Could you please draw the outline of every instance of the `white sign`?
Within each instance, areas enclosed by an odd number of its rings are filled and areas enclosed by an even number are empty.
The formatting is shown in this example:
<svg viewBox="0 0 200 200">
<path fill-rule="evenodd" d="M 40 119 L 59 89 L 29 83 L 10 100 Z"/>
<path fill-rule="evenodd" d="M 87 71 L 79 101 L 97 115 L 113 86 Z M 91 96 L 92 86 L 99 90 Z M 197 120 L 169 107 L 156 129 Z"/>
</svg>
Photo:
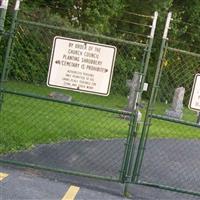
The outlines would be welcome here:
<svg viewBox="0 0 200 200">
<path fill-rule="evenodd" d="M 190 95 L 189 107 L 191 110 L 200 111 L 200 74 L 196 74 L 193 85 L 191 96 Z"/>
<path fill-rule="evenodd" d="M 9 1 L 10 0 L 0 0 L 1 4 L 0 2 L 0 8 L 3 9 L 7 9 Z"/>
<path fill-rule="evenodd" d="M 21 0 L 17 0 L 15 6 L 14 10 L 16 11 L 19 10 L 20 6 Z"/>
<path fill-rule="evenodd" d="M 148 83 L 144 83 L 143 90 L 143 91 L 147 91 L 148 89 Z"/>
<path fill-rule="evenodd" d="M 47 81 L 47 85 L 50 87 L 63 88 L 72 90 L 100 95 L 107 96 L 109 95 L 112 79 L 117 48 L 113 46 L 102 44 L 68 38 L 67 38 L 57 36 L 54 38 Z"/>
</svg>

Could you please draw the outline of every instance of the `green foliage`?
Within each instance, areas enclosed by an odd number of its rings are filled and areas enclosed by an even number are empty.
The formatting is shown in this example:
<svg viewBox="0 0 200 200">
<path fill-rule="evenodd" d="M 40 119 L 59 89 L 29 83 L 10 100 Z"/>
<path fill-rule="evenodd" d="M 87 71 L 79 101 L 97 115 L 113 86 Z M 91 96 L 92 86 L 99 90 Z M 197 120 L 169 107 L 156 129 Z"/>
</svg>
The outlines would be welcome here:
<svg viewBox="0 0 200 200">
<path fill-rule="evenodd" d="M 56 31 L 46 28 L 40 28 L 35 26 L 19 25 L 16 30 L 17 30 L 15 37 L 13 48 L 13 53 L 10 62 L 11 70 L 9 74 L 9 78 L 17 80 L 21 80 L 29 82 L 40 83 L 45 83 L 47 75 L 49 61 L 53 37 L 56 35 L 71 37 L 69 33 L 60 31 Z M 123 7 L 122 1 L 116 1 L 110 0 L 103 4 L 99 1 L 89 2 L 85 1 L 80 4 L 81 12 L 77 19 L 79 24 L 73 24 L 69 15 L 63 16 L 63 10 L 57 12 L 57 7 L 52 5 L 57 5 L 55 1 L 54 4 L 50 1 L 44 6 L 44 1 L 39 1 L 31 7 L 29 6 L 28 2 L 24 4 L 21 13 L 20 18 L 33 21 L 38 21 L 42 23 L 68 28 L 70 30 L 77 28 L 86 30 L 90 32 L 111 34 L 112 27 L 109 20 L 120 13 L 118 13 Z M 112 90 L 114 92 L 119 92 L 126 95 L 127 91 L 126 80 L 132 78 L 132 72 L 139 68 L 141 59 L 139 55 L 141 50 L 133 49 L 125 45 L 118 45 L 118 53 L 115 70 L 115 77 L 113 81 Z M 92 40 L 89 36 L 79 39 Z M 68 6 L 68 12 L 72 12 L 73 8 Z M 106 41 L 99 41 L 95 38 L 95 42 L 99 42 L 106 43 Z M 72 37 L 76 38 L 75 33 Z"/>
<path fill-rule="evenodd" d="M 37 83 L 45 82 L 47 76 L 48 66 L 53 38 L 56 34 L 54 32 L 47 28 L 42 29 L 38 27 L 34 26 L 18 25 L 17 27 L 13 44 L 12 55 L 10 58 L 10 65 L 11 69 L 9 75 L 9 77 L 13 79 L 20 80 Z M 57 26 L 62 27 L 66 27 L 70 28 L 71 24 L 69 21 L 67 16 L 63 17 L 58 13 L 53 13 L 49 7 L 36 7 L 38 6 L 28 7 L 25 3 L 24 8 L 26 12 L 21 13 L 20 18 L 28 20 L 38 21 L 42 23 L 48 22 L 48 24 Z M 62 33 L 59 34 L 62 36 Z"/>
<path fill-rule="evenodd" d="M 186 51 L 190 52 L 199 53 L 200 47 L 197 45 L 200 41 L 199 33 L 200 31 L 200 5 L 198 0 L 182 1 L 178 0 L 174 0 L 172 3 L 171 9 L 173 12 L 173 20 L 171 23 L 171 28 L 169 32 L 169 46 Z M 194 75 L 200 71 L 199 62 L 199 56 L 190 55 L 185 53 L 172 52 L 168 51 L 165 59 L 163 63 L 163 72 L 162 79 L 160 84 L 160 88 L 159 99 L 162 101 L 166 101 L 171 102 L 173 98 L 174 92 L 177 87 L 185 87 L 186 91 L 184 99 L 184 104 L 187 105 L 189 101 Z"/>
<path fill-rule="evenodd" d="M 133 15 L 133 13 L 140 13 L 151 16 L 156 9 L 159 13 L 159 20 L 156 33 L 157 33 L 152 56 L 150 68 L 148 71 L 147 82 L 152 83 L 154 76 L 155 69 L 160 47 L 160 38 L 163 32 L 167 12 L 172 9 L 174 22 L 170 34 L 170 39 L 174 41 L 170 45 L 170 46 L 195 52 L 199 51 L 198 43 L 200 42 L 199 32 L 200 26 L 191 26 L 191 24 L 199 24 L 200 20 L 200 5 L 198 0 L 188 0 L 184 1 L 178 0 L 103 0 L 95 0 L 91 1 L 87 0 L 41 0 L 35 1 L 23 0 L 22 7 L 20 13 L 20 18 L 28 20 L 40 22 L 70 29 L 75 29 L 91 32 L 98 34 L 102 34 L 138 42 L 146 43 L 146 39 L 144 36 L 149 35 L 150 30 L 148 25 L 151 25 L 152 19 Z M 46 81 L 47 70 L 53 38 L 55 33 L 48 29 L 38 29 L 35 27 L 29 29 L 24 26 L 19 26 L 17 32 L 14 47 L 15 52 L 10 63 L 12 67 L 10 77 L 16 79 L 39 83 Z M 118 51 L 112 87 L 113 91 L 116 91 L 122 94 L 127 94 L 126 80 L 132 78 L 133 71 L 138 71 L 142 57 L 142 53 L 137 50 L 127 49 L 118 45 Z M 174 82 L 174 85 L 181 85 L 173 77 L 174 70 L 172 70 L 174 65 L 178 66 L 179 71 L 183 70 L 182 65 L 185 58 L 178 61 L 179 57 L 170 55 L 166 60 L 168 64 L 167 73 L 170 77 L 163 78 L 161 85 L 162 90 L 161 97 L 164 92 L 164 84 L 169 85 Z M 192 59 L 188 66 L 190 66 L 184 76 L 191 84 L 193 78 L 192 74 L 198 71 L 199 63 Z M 60 35 L 73 37 L 73 34 L 59 32 Z M 92 40 L 94 38 L 87 37 L 83 39 Z M 181 23 L 182 20 L 189 22 L 187 23 Z M 138 23 L 139 25 L 132 24 L 131 22 Z M 4 45 L 0 50 L 4 51 Z M 1 62 L 0 68 L 3 67 Z"/>
<path fill-rule="evenodd" d="M 47 74 L 52 43 L 54 36 L 58 35 L 70 37 L 69 33 L 51 29 L 35 27 L 35 26 L 20 25 L 17 29 L 18 30 L 14 40 L 13 51 L 10 62 L 11 70 L 9 74 L 9 79 L 19 80 L 34 83 L 40 83 L 44 84 L 46 81 Z M 114 77 L 112 83 L 112 92 L 122 94 L 126 96 L 127 92 L 126 79 L 132 79 L 133 73 L 135 71 L 139 71 L 141 64 L 141 59 L 143 52 L 143 48 L 136 47 L 131 45 L 112 43 L 117 46 L 117 54 L 115 67 L 114 72 Z M 98 41 L 96 37 L 95 42 L 106 43 L 107 41 L 102 40 Z M 86 40 L 90 40 L 89 36 L 86 36 L 82 39 Z M 76 38 L 76 34 L 71 30 L 74 38 Z M 109 41 L 110 43 L 113 41 Z"/>
<path fill-rule="evenodd" d="M 127 86 L 127 80 L 131 80 L 133 77 L 133 72 L 137 71 L 138 73 L 140 70 L 141 65 L 141 61 L 140 57 L 142 56 L 142 49 L 138 48 L 136 48 L 126 47 L 127 48 L 125 51 L 124 47 L 125 48 L 123 45 L 120 50 L 120 47 L 118 50 L 118 54 L 115 65 L 114 78 L 112 84 L 112 91 L 116 92 L 122 95 L 127 95 L 129 90 Z"/>
<path fill-rule="evenodd" d="M 110 33 L 111 27 L 110 20 L 115 17 L 119 15 L 123 8 L 123 4 L 121 0 L 103 0 L 105 1 L 99 0 L 95 0 L 97 1 L 83 1 L 81 14 L 80 15 L 80 22 L 83 30 L 91 30 L 95 32 L 102 33 Z"/>
</svg>

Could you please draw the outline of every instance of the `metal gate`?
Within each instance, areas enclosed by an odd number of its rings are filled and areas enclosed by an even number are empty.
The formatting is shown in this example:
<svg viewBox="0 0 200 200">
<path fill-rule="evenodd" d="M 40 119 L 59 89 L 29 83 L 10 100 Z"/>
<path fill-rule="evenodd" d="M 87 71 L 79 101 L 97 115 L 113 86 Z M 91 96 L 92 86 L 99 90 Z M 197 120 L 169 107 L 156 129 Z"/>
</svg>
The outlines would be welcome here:
<svg viewBox="0 0 200 200">
<path fill-rule="evenodd" d="M 0 162 L 41 169 L 75 175 L 120 182 L 129 182 L 132 172 L 132 167 L 131 160 L 134 147 L 133 140 L 136 136 L 138 105 L 133 112 L 123 110 L 127 104 L 126 90 L 127 90 L 126 82 L 133 77 L 134 72 L 138 72 L 141 76 L 140 86 L 138 89 L 137 101 L 135 96 L 134 102 L 139 104 L 148 67 L 157 19 L 157 13 L 152 16 L 148 16 L 132 13 L 126 13 L 130 16 L 136 16 L 143 19 L 144 24 L 139 24 L 128 21 L 123 21 L 130 26 L 142 26 L 143 34 L 139 33 L 131 33 L 120 30 L 116 30 L 116 32 L 122 31 L 125 34 L 120 34 L 113 37 L 111 34 L 103 35 L 92 33 L 92 28 L 89 31 L 70 28 L 61 21 L 59 26 L 59 15 L 57 15 L 56 23 L 49 15 L 45 16 L 42 9 L 37 13 L 43 17 L 35 16 L 30 10 L 26 10 L 26 2 L 22 3 L 19 12 L 20 0 L 16 0 L 16 6 L 12 5 L 9 9 L 5 29 L 2 34 L 4 39 L 1 42 L 6 48 L 1 76 L 1 86 L 0 141 Z M 59 36 L 112 45 L 117 47 L 117 55 L 112 84 L 111 93 L 109 97 L 103 97 L 69 91 L 65 91 L 46 87 L 46 81 L 52 43 L 55 36 Z M 12 6 L 16 7 L 13 12 Z M 48 23 L 44 22 L 48 19 Z"/>
<path fill-rule="evenodd" d="M 167 19 L 161 47 L 160 52 L 160 56 L 158 62 L 154 80 L 153 88 L 151 92 L 151 98 L 147 109 L 146 116 L 137 155 L 133 181 L 134 181 L 138 184 L 189 194 L 200 196 L 200 175 L 199 171 L 200 161 L 200 144 L 199 140 L 200 134 L 200 126 L 197 121 L 198 114 L 188 109 L 187 107 L 192 89 L 194 75 L 199 72 L 200 54 L 195 52 L 191 52 L 192 44 L 184 43 L 175 39 L 174 29 L 180 29 L 186 25 L 189 26 L 188 23 L 180 22 L 180 20 L 172 20 L 172 13 L 169 13 Z"/>
<path fill-rule="evenodd" d="M 127 12 L 127 20 L 120 21 L 133 27 L 133 32 L 113 28 L 113 32 L 106 35 L 94 33 L 92 27 L 81 29 L 75 28 L 59 19 L 59 7 L 57 18 L 51 18 L 51 12 L 44 14 L 42 10 L 38 11 L 39 16 L 35 16 L 30 10 L 26 10 L 26 2 L 22 3 L 19 12 L 20 0 L 8 10 L 5 30 L 3 28 L 5 9 L 1 9 L 1 49 L 6 49 L 1 66 L 0 101 L 1 106 L 0 119 L 0 162 L 80 176 L 89 177 L 128 184 L 131 183 L 148 186 L 200 196 L 199 190 L 200 178 L 198 171 L 200 164 L 199 150 L 200 125 L 196 123 L 197 115 L 187 108 L 194 75 L 199 71 L 199 54 L 188 49 L 173 41 L 173 27 L 182 27 L 182 22 L 171 19 L 172 13 L 168 14 L 152 88 L 149 89 L 150 97 L 146 93 L 143 99 L 143 92 L 148 70 L 158 13 L 150 16 Z M 117 47 L 117 54 L 111 90 L 109 97 L 104 97 L 57 89 L 48 88 L 45 83 L 47 76 L 52 43 L 55 36 L 59 36 L 115 46 Z M 133 111 L 126 111 L 127 103 L 127 80 L 133 78 L 135 73 L 140 76 L 139 87 L 134 89 L 136 94 L 132 103 L 134 107 Z M 178 89 L 185 93 L 182 104 L 178 103 L 182 110 L 177 114 L 180 119 L 168 115 L 172 105 L 174 92 Z M 136 17 L 142 18 L 142 25 L 129 20 Z M 142 109 L 143 118 L 138 122 L 138 117 Z M 142 104 L 148 106 L 141 109 Z M 125 193 L 129 189 L 125 186 Z"/>
</svg>

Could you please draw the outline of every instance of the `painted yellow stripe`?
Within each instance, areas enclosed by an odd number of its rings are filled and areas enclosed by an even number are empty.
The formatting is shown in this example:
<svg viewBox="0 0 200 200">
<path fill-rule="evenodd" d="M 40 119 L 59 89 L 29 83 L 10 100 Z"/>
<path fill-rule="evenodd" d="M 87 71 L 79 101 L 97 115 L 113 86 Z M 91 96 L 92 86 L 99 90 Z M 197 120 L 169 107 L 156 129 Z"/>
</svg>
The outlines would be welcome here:
<svg viewBox="0 0 200 200">
<path fill-rule="evenodd" d="M 63 200 L 74 200 L 80 188 L 75 186 L 70 186 L 68 190 L 62 199 Z"/>
<path fill-rule="evenodd" d="M 4 173 L 0 173 L 0 181 L 1 181 L 9 175 L 9 174 Z"/>
</svg>

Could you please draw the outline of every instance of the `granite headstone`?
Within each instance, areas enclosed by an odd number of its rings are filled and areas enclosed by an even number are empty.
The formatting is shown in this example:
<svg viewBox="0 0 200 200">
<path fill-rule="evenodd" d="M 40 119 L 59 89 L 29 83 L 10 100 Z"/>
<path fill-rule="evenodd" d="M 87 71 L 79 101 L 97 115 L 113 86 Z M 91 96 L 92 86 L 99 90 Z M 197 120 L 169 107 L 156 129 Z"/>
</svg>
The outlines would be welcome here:
<svg viewBox="0 0 200 200">
<path fill-rule="evenodd" d="M 127 85 L 129 89 L 128 104 L 126 108 L 124 110 L 131 112 L 133 112 L 136 108 L 136 104 L 138 101 L 138 92 L 140 88 L 140 84 L 141 76 L 139 73 L 135 72 L 133 76 L 132 80 L 127 80 Z M 142 115 L 142 114 L 139 110 L 138 112 L 138 116 L 137 121 L 141 121 Z"/>
<path fill-rule="evenodd" d="M 180 88 L 176 88 L 175 91 L 173 98 L 173 100 L 171 108 L 166 110 L 166 116 L 179 119 L 182 119 L 183 115 L 183 103 L 185 91 L 185 88 L 183 87 L 178 87 Z"/>
<path fill-rule="evenodd" d="M 49 97 L 53 99 L 62 101 L 67 102 L 71 102 L 72 101 L 72 97 L 67 95 L 65 95 L 61 93 L 56 92 L 52 92 L 48 94 Z"/>
</svg>

